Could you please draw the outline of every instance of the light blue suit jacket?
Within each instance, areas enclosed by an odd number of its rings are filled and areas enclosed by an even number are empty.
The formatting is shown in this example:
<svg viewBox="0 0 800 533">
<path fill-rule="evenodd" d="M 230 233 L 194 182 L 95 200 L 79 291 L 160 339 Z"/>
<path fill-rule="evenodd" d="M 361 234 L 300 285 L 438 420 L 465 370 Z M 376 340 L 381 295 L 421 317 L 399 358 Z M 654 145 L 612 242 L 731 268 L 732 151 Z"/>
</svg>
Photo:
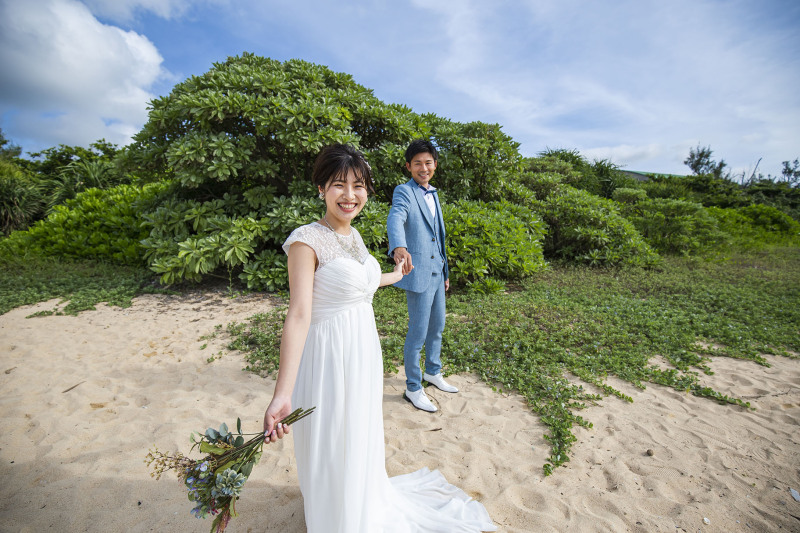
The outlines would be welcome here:
<svg viewBox="0 0 800 533">
<path fill-rule="evenodd" d="M 387 219 L 388 247 L 390 257 L 396 248 L 403 247 L 407 249 L 412 257 L 413 270 L 394 286 L 414 292 L 424 292 L 429 287 L 433 272 L 443 272 L 445 280 L 449 278 L 449 270 L 446 253 L 444 223 L 437 193 L 435 195 L 437 226 L 424 199 L 425 195 L 413 178 L 406 183 L 397 186 L 394 191 L 391 208 Z"/>
</svg>

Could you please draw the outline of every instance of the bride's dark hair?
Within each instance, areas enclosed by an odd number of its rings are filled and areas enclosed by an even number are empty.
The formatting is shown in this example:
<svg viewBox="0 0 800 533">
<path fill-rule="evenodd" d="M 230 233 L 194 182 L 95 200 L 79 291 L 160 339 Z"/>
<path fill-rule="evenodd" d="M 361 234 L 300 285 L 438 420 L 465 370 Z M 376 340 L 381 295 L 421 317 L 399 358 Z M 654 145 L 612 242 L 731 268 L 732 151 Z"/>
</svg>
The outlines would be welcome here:
<svg viewBox="0 0 800 533">
<path fill-rule="evenodd" d="M 315 161 L 312 173 L 312 180 L 313 184 L 325 189 L 327 184 L 334 181 L 345 181 L 350 170 L 354 173 L 356 182 L 362 183 L 369 193 L 374 193 L 371 168 L 361 152 L 349 144 L 335 144 L 324 147 L 318 155 Z"/>
</svg>

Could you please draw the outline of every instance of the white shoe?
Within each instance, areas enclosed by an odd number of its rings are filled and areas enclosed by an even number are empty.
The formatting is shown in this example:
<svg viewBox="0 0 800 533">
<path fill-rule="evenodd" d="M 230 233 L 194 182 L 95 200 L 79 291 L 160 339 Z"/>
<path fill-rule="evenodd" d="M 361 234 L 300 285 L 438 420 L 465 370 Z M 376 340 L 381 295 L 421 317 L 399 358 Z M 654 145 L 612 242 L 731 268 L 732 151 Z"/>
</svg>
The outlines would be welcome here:
<svg viewBox="0 0 800 533">
<path fill-rule="evenodd" d="M 437 408 L 430 401 L 423 390 L 421 389 L 417 391 L 410 391 L 406 389 L 403 397 L 418 409 L 429 412 L 436 412 Z"/>
<path fill-rule="evenodd" d="M 424 372 L 423 379 L 428 382 L 435 386 L 439 389 L 445 392 L 452 393 L 457 393 L 459 389 L 447 383 L 444 379 L 441 373 L 434 375 L 430 375 Z"/>
</svg>

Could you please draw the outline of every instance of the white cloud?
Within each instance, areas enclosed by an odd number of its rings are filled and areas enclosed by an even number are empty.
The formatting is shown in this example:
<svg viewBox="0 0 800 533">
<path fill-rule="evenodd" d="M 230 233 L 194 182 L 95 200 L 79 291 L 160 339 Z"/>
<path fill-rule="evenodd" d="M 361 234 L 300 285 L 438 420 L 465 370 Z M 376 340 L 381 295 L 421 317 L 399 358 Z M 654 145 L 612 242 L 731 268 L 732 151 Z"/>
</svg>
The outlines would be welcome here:
<svg viewBox="0 0 800 533">
<path fill-rule="evenodd" d="M 444 6 L 418 0 L 414 3 L 440 19 L 442 32 L 450 42 L 440 50 L 438 85 L 467 96 L 484 121 L 501 123 L 529 155 L 550 146 L 576 148 L 589 157 L 609 158 L 620 164 L 650 167 L 666 172 L 681 172 L 689 148 L 698 144 L 711 145 L 717 154 L 736 167 L 752 166 L 761 155 L 773 171 L 800 149 L 798 136 L 800 68 L 791 50 L 800 48 L 797 33 L 775 27 L 775 17 L 785 16 L 787 10 L 773 2 L 757 8 L 745 2 L 688 1 L 664 2 L 632 0 L 610 4 L 568 0 L 555 4 L 539 1 L 486 3 L 464 0 Z"/>
<path fill-rule="evenodd" d="M 625 144 L 614 146 L 609 146 L 599 147 L 585 150 L 581 153 L 590 160 L 599 159 L 607 159 L 616 164 L 621 161 L 625 161 L 632 164 L 643 161 L 647 161 L 663 155 L 666 149 L 660 144 L 654 143 L 646 145 L 629 145 Z"/>
<path fill-rule="evenodd" d="M 136 33 L 100 23 L 83 4 L 73 0 L 37 0 L 26 2 L 3 0 L 0 4 L 0 61 L 4 74 L 0 87 L 0 109 L 7 124 L 2 126 L 16 138 L 15 130 L 26 130 L 26 137 L 33 138 L 48 146 L 59 143 L 74 144 L 87 144 L 101 138 L 120 144 L 127 143 L 132 132 L 138 131 L 147 118 L 146 105 L 153 96 L 148 89 L 162 74 L 162 58 L 155 46 L 145 37 Z"/>
<path fill-rule="evenodd" d="M 119 22 L 131 21 L 137 11 L 149 11 L 161 18 L 166 19 L 176 18 L 184 14 L 194 2 L 190 0 L 82 0 L 87 5 L 95 15 Z"/>
</svg>

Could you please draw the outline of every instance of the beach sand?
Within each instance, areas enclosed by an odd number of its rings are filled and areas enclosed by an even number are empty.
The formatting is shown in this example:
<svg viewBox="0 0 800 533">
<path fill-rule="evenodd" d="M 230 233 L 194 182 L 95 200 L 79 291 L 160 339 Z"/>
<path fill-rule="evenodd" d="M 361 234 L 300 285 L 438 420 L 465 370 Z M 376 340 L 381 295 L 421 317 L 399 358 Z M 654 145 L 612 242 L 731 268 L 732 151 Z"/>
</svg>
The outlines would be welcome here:
<svg viewBox="0 0 800 533">
<path fill-rule="evenodd" d="M 614 378 L 608 382 L 635 400 L 632 404 L 611 396 L 579 413 L 593 423 L 591 430 L 578 427 L 570 461 L 546 478 L 541 470 L 549 455 L 546 428 L 518 395 L 497 393 L 473 375 L 450 376 L 449 380 L 462 390 L 455 395 L 427 389 L 441 410 L 433 415 L 418 411 L 402 399 L 403 373 L 384 377 L 384 408 L 387 469 L 392 476 L 426 467 L 442 471 L 446 478 L 483 503 L 502 532 L 675 532 L 800 531 L 800 506 L 789 490 L 800 490 L 800 360 L 767 355 L 771 368 L 732 358 L 715 358 L 709 363 L 715 374 L 702 379 L 718 391 L 748 400 L 755 410 L 725 405 L 652 384 L 643 391 Z M 242 354 L 227 351 L 224 326 L 270 308 L 271 302 L 262 296 L 230 298 L 223 292 L 206 291 L 182 295 L 149 295 L 136 298 L 130 309 L 101 305 L 78 316 L 25 317 L 57 306 L 57 300 L 17 309 L 0 317 L 0 413 L 3 422 L 0 443 L 0 531 L 19 532 L 207 532 L 211 521 L 192 518 L 185 491 L 172 472 L 155 481 L 143 461 L 149 447 L 189 452 L 189 433 L 241 417 L 244 431 L 258 431 L 275 382 L 245 371 Z M 290 438 L 268 447 L 245 487 L 229 532 L 305 532 L 302 506 Z"/>
</svg>

